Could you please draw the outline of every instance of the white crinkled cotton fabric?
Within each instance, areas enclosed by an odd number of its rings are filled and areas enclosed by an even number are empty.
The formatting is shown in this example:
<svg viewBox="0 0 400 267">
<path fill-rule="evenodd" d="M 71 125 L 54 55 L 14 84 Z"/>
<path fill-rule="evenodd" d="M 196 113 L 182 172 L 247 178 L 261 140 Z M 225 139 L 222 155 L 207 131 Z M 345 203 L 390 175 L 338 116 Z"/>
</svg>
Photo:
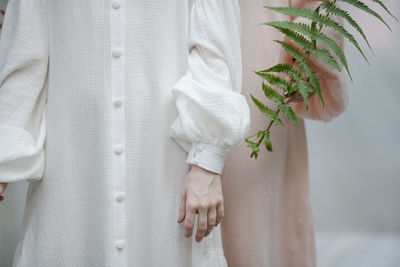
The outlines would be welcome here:
<svg viewBox="0 0 400 267">
<path fill-rule="evenodd" d="M 242 81 L 242 68 L 240 38 L 240 10 L 236 0 L 153 0 L 139 1 L 117 0 L 10 0 L 6 9 L 0 44 L 0 182 L 28 181 L 29 185 L 22 231 L 14 258 L 15 266 L 227 266 L 223 252 L 219 225 L 199 243 L 183 235 L 183 224 L 177 224 L 180 194 L 191 163 L 217 173 L 221 173 L 227 155 L 242 143 L 248 132 L 250 123 L 249 108 L 245 98 L 241 93 Z"/>
</svg>

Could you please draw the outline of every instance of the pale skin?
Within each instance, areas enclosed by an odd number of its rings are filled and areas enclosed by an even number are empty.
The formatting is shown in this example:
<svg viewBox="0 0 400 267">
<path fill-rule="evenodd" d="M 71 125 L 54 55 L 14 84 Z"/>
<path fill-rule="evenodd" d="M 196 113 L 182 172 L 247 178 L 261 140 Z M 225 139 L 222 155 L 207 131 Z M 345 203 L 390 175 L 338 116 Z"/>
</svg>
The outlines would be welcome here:
<svg viewBox="0 0 400 267">
<path fill-rule="evenodd" d="M 179 210 L 179 216 L 177 220 L 178 224 L 184 222 L 184 236 L 188 238 L 192 236 L 193 232 L 195 215 L 198 214 L 198 221 L 195 239 L 198 243 L 205 237 L 209 235 L 215 225 L 216 227 L 224 216 L 224 210 L 222 190 L 221 175 L 211 172 L 196 165 L 193 164 L 186 178 L 181 194 L 181 198 Z M 0 183 L 0 201 L 3 201 L 4 197 L 2 196 L 8 183 Z"/>
<path fill-rule="evenodd" d="M 185 237 L 190 237 L 193 233 L 195 214 L 198 213 L 198 219 L 197 230 L 195 239 L 198 243 L 205 237 L 209 235 L 215 225 L 216 226 L 224 216 L 224 205 L 223 201 L 221 177 L 220 174 L 211 172 L 196 165 L 192 165 L 191 169 L 188 174 L 181 194 L 181 198 L 179 210 L 179 216 L 177 222 L 181 224 L 184 220 L 184 233 Z"/>
</svg>

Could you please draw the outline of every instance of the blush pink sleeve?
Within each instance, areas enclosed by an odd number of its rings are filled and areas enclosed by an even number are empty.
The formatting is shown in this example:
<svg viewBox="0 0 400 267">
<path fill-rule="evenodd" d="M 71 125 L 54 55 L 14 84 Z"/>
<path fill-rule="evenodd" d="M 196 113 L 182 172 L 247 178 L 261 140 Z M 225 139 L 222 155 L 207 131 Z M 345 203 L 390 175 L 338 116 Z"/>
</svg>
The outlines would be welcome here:
<svg viewBox="0 0 400 267">
<path fill-rule="evenodd" d="M 316 45 L 320 49 L 325 49 L 329 50 L 341 68 L 340 72 L 335 69 L 330 65 L 318 57 L 313 54 L 310 54 L 309 62 L 311 66 L 311 68 L 317 72 L 320 82 L 321 93 L 325 103 L 324 107 L 317 94 L 311 95 L 308 109 L 306 109 L 304 101 L 297 103 L 291 103 L 291 106 L 299 117 L 315 120 L 320 120 L 326 122 L 339 115 L 344 111 L 348 103 L 348 91 L 346 79 L 347 72 L 334 52 L 329 47 L 326 43 L 318 40 Z M 331 28 L 323 26 L 322 31 L 323 33 L 335 41 L 343 51 L 344 47 L 344 37 L 336 31 Z M 314 9 L 323 1 L 309 0 L 290 0 L 288 5 L 296 7 Z M 301 17 L 295 17 L 290 21 L 305 23 L 310 25 L 312 23 L 309 19 Z M 330 17 L 341 25 L 343 25 L 343 18 L 334 16 Z M 295 46 L 295 45 L 290 39 L 290 43 Z M 340 2 L 336 4 L 340 7 Z M 287 52 L 281 51 L 282 54 Z M 283 57 L 287 57 L 287 55 L 283 55 Z M 289 41 L 286 37 L 285 40 Z"/>
</svg>

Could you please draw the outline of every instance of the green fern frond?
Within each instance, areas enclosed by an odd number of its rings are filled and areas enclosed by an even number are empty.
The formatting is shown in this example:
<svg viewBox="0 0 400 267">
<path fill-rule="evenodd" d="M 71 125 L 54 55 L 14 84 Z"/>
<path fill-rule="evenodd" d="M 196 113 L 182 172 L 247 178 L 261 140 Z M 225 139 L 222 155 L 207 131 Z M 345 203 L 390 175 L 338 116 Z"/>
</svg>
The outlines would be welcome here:
<svg viewBox="0 0 400 267">
<path fill-rule="evenodd" d="M 319 14 L 307 8 L 289 7 L 279 7 L 265 6 L 263 7 L 277 12 L 283 14 L 295 17 L 303 17 L 310 18 L 314 15 L 312 14 Z"/>
<path fill-rule="evenodd" d="M 311 52 L 322 58 L 322 59 L 333 67 L 340 72 L 341 70 L 340 66 L 339 65 L 327 49 L 314 49 L 312 44 L 313 43 L 308 40 L 302 35 L 294 31 L 293 31 L 286 29 L 275 27 L 276 29 L 284 34 L 290 39 L 295 42 L 297 46 L 309 55 Z"/>
<path fill-rule="evenodd" d="M 310 79 L 310 81 L 312 85 L 315 89 L 318 96 L 321 102 L 323 107 L 324 107 L 324 102 L 321 91 L 319 80 L 317 73 L 315 71 L 311 71 L 311 74 L 309 75 Z"/>
<path fill-rule="evenodd" d="M 291 65 L 284 63 L 280 63 L 270 68 L 260 72 L 278 72 L 285 73 L 295 81 L 296 81 L 296 85 L 292 90 L 288 91 L 289 94 L 293 92 L 299 90 L 302 95 L 308 109 L 308 92 L 313 91 L 311 87 L 310 89 L 307 85 L 298 69 L 295 68 Z M 263 90 L 265 95 L 271 100 L 280 104 L 284 103 L 284 97 L 278 93 L 272 88 L 268 86 L 263 83 Z M 308 64 L 309 63 L 304 62 L 300 62 L 304 64 Z M 308 69 L 309 69 L 309 64 Z"/>
<path fill-rule="evenodd" d="M 302 96 L 304 100 L 307 110 L 308 108 L 308 93 L 310 89 L 307 84 L 307 82 L 303 80 L 303 76 L 298 75 L 298 73 L 289 71 L 285 71 L 285 73 L 289 75 L 295 81 L 300 93 Z M 278 40 L 273 40 L 276 42 L 280 43 L 286 51 L 287 52 L 293 56 L 299 63 L 304 61 L 308 58 L 304 56 L 297 50 L 297 49 L 285 42 Z"/>
<path fill-rule="evenodd" d="M 275 28 L 284 34 L 290 39 L 296 43 L 299 47 L 301 49 L 309 55 L 309 52 L 314 54 L 322 59 L 333 67 L 340 72 L 341 70 L 340 66 L 339 65 L 329 51 L 325 49 L 317 49 L 313 48 L 312 43 L 303 37 L 302 35 L 290 30 L 281 28 Z"/>
<path fill-rule="evenodd" d="M 278 116 L 277 112 L 276 112 L 269 108 L 265 105 L 259 100 L 251 94 L 250 94 L 253 101 L 260 111 L 265 115 L 271 119 L 276 126 L 280 125 L 284 126 L 283 122 L 282 122 Z"/>
<path fill-rule="evenodd" d="M 338 56 L 342 63 L 345 67 L 348 74 L 352 82 L 353 80 L 349 70 L 346 57 L 342 49 L 337 45 L 335 41 L 324 34 L 323 33 L 319 33 L 319 35 L 316 35 L 315 38 L 320 40 L 328 44 L 335 54 Z"/>
<path fill-rule="evenodd" d="M 361 54 L 368 64 L 370 65 L 370 64 L 359 45 L 357 41 L 352 34 L 351 34 L 342 26 L 335 21 L 330 19 L 331 18 L 327 18 L 323 20 L 319 22 L 319 23 L 327 26 L 339 32 L 351 42 Z"/>
<path fill-rule="evenodd" d="M 381 7 L 385 9 L 386 12 L 390 15 L 397 21 L 399 21 L 388 9 L 382 2 L 383 1 L 377 0 L 372 0 L 373 2 L 378 3 Z"/>
<path fill-rule="evenodd" d="M 285 42 L 278 40 L 272 40 L 279 43 L 280 43 L 287 52 L 295 58 L 298 62 L 307 60 L 307 56 L 305 56 L 296 49 L 296 48 L 289 44 Z"/>
<path fill-rule="evenodd" d="M 262 84 L 262 88 L 264 93 L 267 98 L 274 102 L 278 103 L 284 103 L 284 96 L 281 95 L 277 92 L 271 87 L 267 85 L 263 82 Z"/>
<path fill-rule="evenodd" d="M 267 150 L 271 152 L 273 151 L 272 146 L 272 144 L 270 138 L 270 132 L 267 130 L 263 132 L 265 132 L 264 138 L 265 138 L 264 140 L 264 144 Z"/>
<path fill-rule="evenodd" d="M 318 76 L 316 72 L 311 70 L 311 67 L 308 62 L 304 61 L 299 63 L 300 67 L 304 70 L 304 72 L 309 79 L 312 86 L 319 97 L 319 98 L 321 101 L 324 108 L 324 100 L 323 100 L 321 91 L 320 84 Z"/>
<path fill-rule="evenodd" d="M 304 36 L 294 31 L 287 29 L 277 27 L 273 27 L 275 28 L 286 36 L 290 39 L 296 43 L 299 48 L 306 52 L 310 50 L 313 46 L 311 41 L 307 40 Z"/>
<path fill-rule="evenodd" d="M 319 5 L 322 7 L 326 10 L 326 12 L 334 15 L 342 17 L 347 20 L 349 24 L 355 28 L 360 34 L 366 42 L 368 46 L 374 55 L 376 55 L 375 54 L 367 38 L 362 29 L 359 25 L 349 14 L 349 13 L 342 9 L 341 9 L 333 4 L 333 2 L 325 1 L 324 1 Z"/>
<path fill-rule="evenodd" d="M 345 37 L 354 45 L 364 58 L 368 64 L 370 64 L 353 35 L 349 33 L 346 29 L 335 21 L 321 14 L 315 12 L 307 8 L 287 7 L 275 7 L 263 6 L 269 9 L 273 10 L 286 15 L 298 17 L 303 17 L 319 23 L 319 25 L 324 25 L 329 27 L 339 32 Z"/>
<path fill-rule="evenodd" d="M 377 18 L 388 27 L 391 32 L 392 30 L 388 24 L 386 22 L 381 16 L 371 9 L 365 4 L 362 2 L 358 0 L 338 0 L 347 3 L 364 11 L 372 15 Z"/>
<path fill-rule="evenodd" d="M 278 107 L 288 119 L 293 121 L 297 126 L 298 123 L 298 118 L 293 110 L 289 104 L 284 103 L 280 103 L 278 106 Z"/>
<path fill-rule="evenodd" d="M 311 28 L 313 31 L 317 31 L 317 23 L 314 21 L 312 21 L 311 24 Z M 315 13 L 319 14 L 320 9 L 320 5 L 319 7 L 318 5 L 314 11 Z M 316 47 L 316 42 L 315 40 L 311 41 L 313 42 L 313 47 Z"/>
<path fill-rule="evenodd" d="M 285 63 L 279 63 L 273 66 L 268 69 L 266 69 L 259 72 L 284 72 L 288 71 L 292 72 L 297 73 L 300 75 L 298 70 L 293 66 Z"/>
<path fill-rule="evenodd" d="M 291 90 L 292 86 L 292 84 L 288 81 L 282 78 L 272 74 L 254 71 L 254 72 L 262 78 L 269 82 L 270 84 L 282 89 L 284 89 L 286 92 Z"/>
<path fill-rule="evenodd" d="M 313 90 L 307 86 L 307 82 L 303 80 L 305 79 L 304 78 L 301 74 L 300 70 L 297 69 L 291 65 L 284 63 L 280 63 L 266 70 L 263 71 L 266 72 L 276 72 L 285 73 L 290 77 L 296 82 L 296 87 L 293 88 L 295 88 L 301 92 L 303 97 L 305 97 L 309 95 L 306 93 Z M 307 106 L 308 102 L 307 104 L 308 96 L 307 99 L 305 99 L 306 104 Z M 281 42 L 286 45 L 288 44 L 286 43 Z M 289 94 L 293 91 L 289 92 L 287 93 Z"/>
<path fill-rule="evenodd" d="M 281 28 L 288 29 L 293 31 L 297 31 L 307 35 L 311 37 L 315 36 L 317 33 L 316 29 L 312 29 L 310 26 L 310 25 L 304 23 L 298 22 L 297 23 L 289 21 L 273 21 L 269 22 L 266 22 L 258 24 L 256 25 L 264 25 L 273 26 Z"/>
<path fill-rule="evenodd" d="M 247 147 L 251 148 L 252 152 L 251 156 L 252 158 L 253 154 L 256 160 L 258 158 L 259 148 L 258 143 L 251 141 L 247 138 L 244 139 L 244 140 L 247 145 Z M 258 131 L 263 133 L 265 131 Z"/>
<path fill-rule="evenodd" d="M 340 72 L 341 70 L 340 66 L 338 64 L 334 58 L 330 53 L 328 50 L 324 49 L 311 49 L 313 50 L 309 50 L 317 55 L 316 56 L 320 57 L 322 59 L 333 67 Z"/>
<path fill-rule="evenodd" d="M 352 82 L 352 77 L 349 70 L 346 57 L 344 53 L 341 48 L 337 45 L 335 41 L 327 36 L 321 32 L 319 33 L 314 29 L 311 28 L 308 24 L 302 23 L 297 23 L 286 21 L 273 21 L 269 22 L 264 22 L 257 25 L 266 25 L 274 27 L 287 29 L 297 31 L 309 37 L 313 40 L 320 40 L 328 44 L 329 46 L 338 57 L 345 68 Z"/>
<path fill-rule="evenodd" d="M 291 65 L 284 63 L 280 63 L 266 70 L 263 71 L 268 72 L 276 72 L 285 73 L 287 74 L 295 80 L 303 80 L 304 77 L 302 75 L 300 71 Z"/>
</svg>

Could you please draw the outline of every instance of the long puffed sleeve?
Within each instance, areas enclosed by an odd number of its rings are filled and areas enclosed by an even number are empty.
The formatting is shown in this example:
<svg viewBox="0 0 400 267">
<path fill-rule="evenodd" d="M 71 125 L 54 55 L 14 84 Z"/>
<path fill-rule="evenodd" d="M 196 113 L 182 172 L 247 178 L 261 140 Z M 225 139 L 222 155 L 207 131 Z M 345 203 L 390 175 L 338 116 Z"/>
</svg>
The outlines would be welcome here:
<svg viewBox="0 0 400 267">
<path fill-rule="evenodd" d="M 335 69 L 330 65 L 318 57 L 311 53 L 309 60 L 311 68 L 317 72 L 320 82 L 321 93 L 325 103 L 324 107 L 317 94 L 310 97 L 308 110 L 307 110 L 303 101 L 296 103 L 291 103 L 292 108 L 299 117 L 327 122 L 339 115 L 344 111 L 348 103 L 348 90 L 346 80 L 346 70 L 336 55 L 326 43 L 318 40 L 316 45 L 320 49 L 325 49 L 329 50 L 341 68 L 340 72 Z M 324 26 L 321 31 L 327 36 L 334 40 L 343 51 L 344 45 L 344 38 L 341 34 L 329 27 Z M 313 0 L 290 0 L 288 5 L 301 8 L 308 8 L 313 10 L 323 1 Z M 311 21 L 309 19 L 301 17 L 296 17 L 291 21 L 311 25 Z M 341 25 L 343 25 L 343 17 L 332 16 L 330 17 Z M 292 41 L 287 39 L 293 46 L 297 47 Z M 339 7 L 341 2 L 336 2 Z"/>
<path fill-rule="evenodd" d="M 193 0 L 190 10 L 189 29 L 189 44 L 188 68 L 186 74 L 178 80 L 171 90 L 175 98 L 178 114 L 169 131 L 169 136 L 188 153 L 187 162 L 219 174 L 222 172 L 225 160 L 229 153 L 243 142 L 248 132 L 250 125 L 250 113 L 248 104 L 245 98 L 241 93 L 242 87 L 241 29 L 240 10 L 237 0 Z"/>
<path fill-rule="evenodd" d="M 41 179 L 43 175 L 45 162 L 44 149 L 46 126 L 47 77 L 48 63 L 48 36 L 46 0 L 10 0 L 7 6 L 0 38 L 0 182 L 12 182 L 22 180 L 32 181 Z"/>
</svg>

